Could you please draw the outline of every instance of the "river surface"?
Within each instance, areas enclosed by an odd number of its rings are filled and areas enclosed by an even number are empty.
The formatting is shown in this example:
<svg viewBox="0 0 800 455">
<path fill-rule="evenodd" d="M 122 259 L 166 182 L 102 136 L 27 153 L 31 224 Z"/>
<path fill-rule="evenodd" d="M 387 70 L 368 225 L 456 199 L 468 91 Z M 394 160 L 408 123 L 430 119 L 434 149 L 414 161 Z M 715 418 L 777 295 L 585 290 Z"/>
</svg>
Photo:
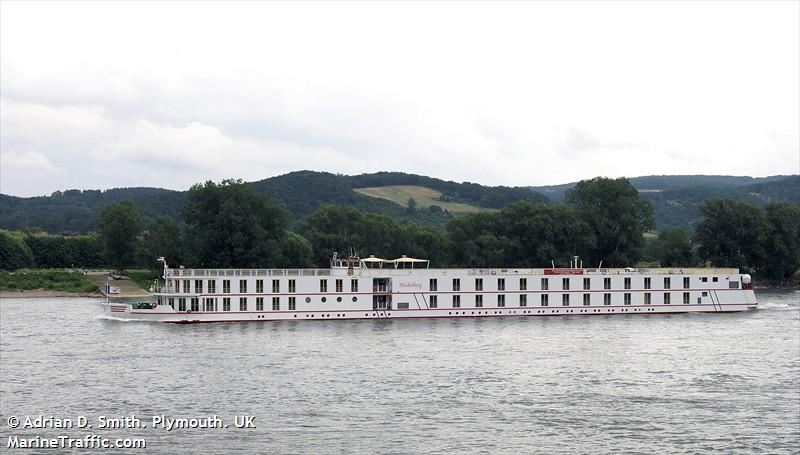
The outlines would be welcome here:
<svg viewBox="0 0 800 455">
<path fill-rule="evenodd" d="M 55 453 L 51 450 L 7 450 L 9 435 L 82 438 L 93 433 L 105 438 L 135 437 L 145 439 L 148 453 L 612 453 L 743 453 L 788 454 L 800 452 L 800 292 L 759 293 L 760 310 L 739 314 L 655 315 L 533 318 L 325 321 L 175 325 L 106 319 L 98 299 L 1 299 L 0 304 L 0 434 L 3 453 Z M 93 429 L 10 429 L 8 419 L 40 416 L 76 419 L 85 415 Z M 177 429 L 152 428 L 152 415 L 189 419 L 217 415 L 229 428 Z M 120 417 L 135 414 L 147 429 L 98 430 L 98 415 Z M 255 416 L 255 428 L 235 429 L 234 415 Z"/>
</svg>

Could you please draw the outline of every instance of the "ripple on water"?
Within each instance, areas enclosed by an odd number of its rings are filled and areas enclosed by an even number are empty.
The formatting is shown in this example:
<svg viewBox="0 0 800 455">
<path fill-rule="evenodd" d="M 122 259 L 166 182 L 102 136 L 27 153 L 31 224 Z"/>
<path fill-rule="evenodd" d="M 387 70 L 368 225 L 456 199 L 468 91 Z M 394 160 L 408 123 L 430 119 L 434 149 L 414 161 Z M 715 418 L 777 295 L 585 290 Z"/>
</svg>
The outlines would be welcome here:
<svg viewBox="0 0 800 455">
<path fill-rule="evenodd" d="M 70 299 L 69 311 L 63 311 L 64 299 L 0 300 L 0 415 L 36 414 L 141 415 L 165 414 L 175 417 L 257 415 L 258 428 L 250 433 L 188 431 L 177 433 L 146 432 L 149 451 L 165 453 L 227 453 L 235 448 L 243 452 L 306 453 L 442 453 L 463 452 L 692 453 L 708 451 L 727 453 L 797 453 L 800 433 L 800 293 L 759 293 L 760 310 L 742 314 L 540 319 L 482 319 L 251 324 L 176 325 L 122 322 L 104 315 L 97 299 Z"/>
</svg>

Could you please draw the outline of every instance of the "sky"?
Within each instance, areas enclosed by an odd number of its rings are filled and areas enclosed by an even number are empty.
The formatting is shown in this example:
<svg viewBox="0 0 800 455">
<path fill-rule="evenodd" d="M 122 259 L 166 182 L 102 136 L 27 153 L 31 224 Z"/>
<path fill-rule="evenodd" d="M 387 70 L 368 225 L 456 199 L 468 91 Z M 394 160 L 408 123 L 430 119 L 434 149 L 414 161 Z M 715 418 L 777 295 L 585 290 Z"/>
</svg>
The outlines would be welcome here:
<svg viewBox="0 0 800 455">
<path fill-rule="evenodd" d="M 383 171 L 399 171 L 488 185 L 531 186 L 564 183 L 597 176 L 700 174 L 761 176 L 800 173 L 800 2 L 404 2 L 241 2 L 147 2 L 31 3 L 0 2 L 0 192 L 18 196 L 47 195 L 57 190 L 149 186 L 183 190 L 198 182 L 235 178 L 252 181 L 303 169 L 349 174 Z"/>
</svg>

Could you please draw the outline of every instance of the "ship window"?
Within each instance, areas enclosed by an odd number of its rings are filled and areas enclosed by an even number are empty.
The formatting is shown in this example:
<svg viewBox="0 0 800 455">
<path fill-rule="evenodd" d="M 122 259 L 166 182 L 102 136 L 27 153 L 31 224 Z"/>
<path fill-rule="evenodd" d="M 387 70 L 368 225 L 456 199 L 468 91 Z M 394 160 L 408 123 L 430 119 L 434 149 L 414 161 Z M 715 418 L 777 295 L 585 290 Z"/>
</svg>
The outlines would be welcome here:
<svg viewBox="0 0 800 455">
<path fill-rule="evenodd" d="M 353 302 L 357 302 L 358 298 L 359 297 L 353 296 L 352 299 Z"/>
<path fill-rule="evenodd" d="M 264 301 L 263 297 L 257 297 L 256 300 L 256 311 L 263 311 L 264 309 Z"/>
<path fill-rule="evenodd" d="M 272 309 L 273 311 L 277 311 L 280 310 L 280 297 L 273 297 L 272 300 Z"/>
<path fill-rule="evenodd" d="M 527 295 L 525 294 L 520 294 L 519 297 L 519 306 L 522 307 L 526 307 L 527 305 Z"/>
<path fill-rule="evenodd" d="M 324 303 L 328 300 L 327 299 L 326 297 L 322 297 L 321 300 L 322 303 Z"/>
<path fill-rule="evenodd" d="M 714 282 L 718 282 L 718 277 L 713 277 L 712 280 Z"/>
<path fill-rule="evenodd" d="M 706 277 L 701 277 L 701 282 L 708 282 L 708 278 Z"/>
<path fill-rule="evenodd" d="M 215 300 L 217 299 L 210 298 L 206 298 L 205 301 L 205 311 L 211 312 L 216 311 L 215 308 Z"/>
<path fill-rule="evenodd" d="M 175 308 L 174 302 L 174 298 L 168 298 L 168 304 L 172 307 L 173 311 Z"/>
<path fill-rule="evenodd" d="M 230 280 L 223 280 L 223 293 L 230 293 Z"/>
<path fill-rule="evenodd" d="M 483 279 L 481 278 L 476 278 L 475 281 L 475 291 L 483 291 Z"/>
<path fill-rule="evenodd" d="M 274 279 L 272 281 L 272 293 L 280 293 L 280 280 Z"/>
<path fill-rule="evenodd" d="M 631 305 L 631 293 L 624 293 L 624 305 Z"/>
<path fill-rule="evenodd" d="M 644 304 L 647 305 L 651 305 L 652 301 L 651 293 L 647 292 L 648 293 L 644 293 Z"/>
<path fill-rule="evenodd" d="M 358 280 L 356 279 L 351 279 L 351 292 L 358 292 Z"/>
<path fill-rule="evenodd" d="M 667 293 L 664 293 L 664 304 L 670 304 L 671 302 L 671 295 L 669 292 L 665 292 Z"/>
<path fill-rule="evenodd" d="M 505 295 L 503 294 L 498 294 L 497 297 L 497 306 L 500 307 L 505 307 Z"/>
<path fill-rule="evenodd" d="M 247 293 L 247 281 L 245 280 L 239 280 L 239 292 L 242 293 Z"/>
<path fill-rule="evenodd" d="M 626 277 L 625 279 L 624 277 L 624 289 L 631 289 L 631 279 L 630 277 Z"/>
<path fill-rule="evenodd" d="M 483 307 L 483 295 L 476 295 L 475 298 L 475 306 L 478 307 Z"/>
<path fill-rule="evenodd" d="M 689 304 L 690 302 L 690 293 L 688 292 L 684 292 L 683 295 L 683 303 L 685 304 Z"/>
<path fill-rule="evenodd" d="M 604 305 L 611 305 L 611 293 L 604 293 Z"/>
<path fill-rule="evenodd" d="M 606 277 L 605 279 L 604 277 L 604 289 L 607 290 L 611 289 L 611 278 Z"/>
<path fill-rule="evenodd" d="M 562 278 L 562 289 L 565 290 L 569 290 L 570 288 L 570 279 L 568 278 Z"/>
<path fill-rule="evenodd" d="M 258 279 L 260 280 L 256 280 L 256 293 L 263 293 L 264 291 L 264 280 Z"/>
<path fill-rule="evenodd" d="M 644 289 L 651 289 L 651 279 L 650 277 L 646 277 L 645 279 L 644 277 Z"/>
<path fill-rule="evenodd" d="M 195 293 L 199 294 L 203 293 L 203 281 L 201 280 L 195 280 L 194 284 L 195 286 Z"/>
<path fill-rule="evenodd" d="M 187 295 L 190 291 L 190 284 L 189 280 L 183 280 L 183 293 L 187 293 Z"/>
<path fill-rule="evenodd" d="M 342 302 L 342 297 L 340 296 L 338 296 L 336 300 L 338 301 L 336 302 Z"/>
<path fill-rule="evenodd" d="M 527 290 L 527 279 L 525 278 L 520 278 L 519 281 L 519 290 L 523 291 L 526 290 Z"/>
<path fill-rule="evenodd" d="M 562 306 L 568 306 L 570 305 L 569 298 L 569 294 L 562 294 Z"/>
<path fill-rule="evenodd" d="M 542 294 L 540 297 L 540 305 L 544 307 L 549 305 L 548 301 L 549 299 L 549 295 L 547 294 Z"/>
<path fill-rule="evenodd" d="M 452 304 L 453 308 L 459 308 L 460 306 L 460 295 L 453 295 L 452 298 Z"/>
<path fill-rule="evenodd" d="M 225 297 L 224 299 L 223 297 L 223 311 L 227 312 L 230 311 L 231 311 L 231 301 L 229 297 Z"/>
<path fill-rule="evenodd" d="M 319 285 L 320 292 L 324 293 L 327 292 L 327 280 L 325 279 L 320 279 L 320 287 Z"/>
<path fill-rule="evenodd" d="M 179 311 L 186 311 L 186 299 L 184 298 L 180 298 L 178 299 Z"/>
<path fill-rule="evenodd" d="M 245 297 L 240 297 L 239 302 L 239 311 L 245 312 L 246 310 L 247 312 L 247 298 Z"/>
<path fill-rule="evenodd" d="M 431 295 L 429 298 L 429 307 L 432 308 L 437 308 L 438 306 L 438 297 L 435 295 Z"/>
<path fill-rule="evenodd" d="M 497 283 L 497 289 L 498 291 L 502 291 L 505 290 L 505 279 L 503 278 L 498 278 Z"/>
<path fill-rule="evenodd" d="M 289 280 L 289 292 L 293 293 L 297 292 L 297 281 L 293 280 Z"/>
<path fill-rule="evenodd" d="M 336 282 L 336 292 L 343 292 L 344 288 L 344 283 L 343 285 L 342 280 L 337 279 Z"/>
<path fill-rule="evenodd" d="M 732 289 L 738 289 L 739 287 L 739 282 L 737 281 L 730 281 L 729 284 L 729 288 Z"/>
<path fill-rule="evenodd" d="M 707 297 L 708 296 L 708 292 L 707 291 L 703 291 L 702 294 L 703 297 Z"/>
<path fill-rule="evenodd" d="M 306 297 L 305 300 L 306 303 L 310 303 L 311 302 L 311 298 L 310 297 Z"/>
<path fill-rule="evenodd" d="M 289 310 L 291 311 L 295 311 L 296 309 L 296 297 L 290 297 L 288 298 L 288 302 Z"/>
<path fill-rule="evenodd" d="M 549 288 L 549 279 L 547 278 L 541 278 L 541 290 L 548 290 Z"/>
<path fill-rule="evenodd" d="M 199 310 L 199 298 L 194 297 L 196 298 L 191 298 L 190 301 L 191 310 L 194 312 L 200 311 Z"/>
<path fill-rule="evenodd" d="M 216 281 L 214 280 L 209 280 L 208 283 L 208 291 L 211 295 L 212 294 L 216 293 Z"/>
<path fill-rule="evenodd" d="M 455 291 L 460 291 L 460 279 L 457 278 L 452 280 L 452 290 Z"/>
<path fill-rule="evenodd" d="M 590 306 L 590 304 L 591 294 L 586 293 L 584 294 L 583 295 L 583 305 L 586 306 Z"/>
<path fill-rule="evenodd" d="M 430 279 L 429 282 L 429 288 L 431 292 L 435 292 L 438 290 L 437 287 L 437 279 Z"/>
<path fill-rule="evenodd" d="M 684 277 L 683 280 L 683 288 L 685 289 L 689 289 L 690 287 L 690 278 L 688 277 Z"/>
<path fill-rule="evenodd" d="M 583 278 L 583 289 L 586 290 L 590 290 L 591 287 L 590 282 L 591 282 L 590 278 Z"/>
<path fill-rule="evenodd" d="M 671 287 L 671 280 L 669 277 L 665 277 L 664 280 L 664 289 L 670 289 Z"/>
</svg>

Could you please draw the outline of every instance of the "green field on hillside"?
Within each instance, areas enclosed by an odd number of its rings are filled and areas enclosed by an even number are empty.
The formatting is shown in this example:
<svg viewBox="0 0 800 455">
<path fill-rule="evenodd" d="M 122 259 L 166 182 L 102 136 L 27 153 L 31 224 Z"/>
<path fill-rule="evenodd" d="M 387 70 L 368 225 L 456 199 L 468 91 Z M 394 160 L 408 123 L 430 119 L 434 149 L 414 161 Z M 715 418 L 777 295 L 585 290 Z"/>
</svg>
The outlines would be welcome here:
<svg viewBox="0 0 800 455">
<path fill-rule="evenodd" d="M 352 191 L 371 197 L 386 199 L 404 207 L 408 206 L 409 199 L 415 199 L 418 208 L 426 208 L 432 205 L 436 205 L 447 211 L 454 213 L 472 213 L 483 211 L 492 210 L 464 203 L 451 202 L 439 200 L 443 193 L 426 187 L 413 185 L 396 185 L 392 186 L 371 187 L 363 188 L 356 188 Z"/>
</svg>

